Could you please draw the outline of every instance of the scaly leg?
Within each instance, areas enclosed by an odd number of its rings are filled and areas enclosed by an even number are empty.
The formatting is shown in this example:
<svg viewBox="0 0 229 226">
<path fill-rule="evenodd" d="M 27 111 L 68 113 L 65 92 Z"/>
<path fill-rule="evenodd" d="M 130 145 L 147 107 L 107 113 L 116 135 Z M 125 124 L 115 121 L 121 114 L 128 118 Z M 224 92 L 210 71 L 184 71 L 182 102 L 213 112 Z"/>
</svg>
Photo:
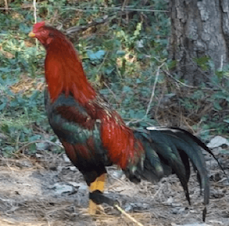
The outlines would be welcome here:
<svg viewBox="0 0 229 226">
<path fill-rule="evenodd" d="M 91 183 L 89 188 L 89 192 L 92 192 L 98 190 L 103 193 L 104 191 L 105 182 L 106 178 L 106 174 L 105 173 L 103 174 L 97 178 L 96 179 L 93 183 Z M 89 199 L 89 214 L 94 215 L 96 214 L 96 211 L 98 207 L 93 201 Z"/>
</svg>

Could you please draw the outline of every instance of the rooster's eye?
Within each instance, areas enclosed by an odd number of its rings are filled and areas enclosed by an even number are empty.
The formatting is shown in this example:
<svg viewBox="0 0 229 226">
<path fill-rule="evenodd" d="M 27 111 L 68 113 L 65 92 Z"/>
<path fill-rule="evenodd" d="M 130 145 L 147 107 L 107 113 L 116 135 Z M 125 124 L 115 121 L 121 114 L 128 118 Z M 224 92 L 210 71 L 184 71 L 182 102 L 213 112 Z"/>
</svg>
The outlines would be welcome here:
<svg viewBox="0 0 229 226">
<path fill-rule="evenodd" d="M 50 32 L 49 35 L 49 37 L 54 37 L 54 33 L 52 32 Z"/>
</svg>

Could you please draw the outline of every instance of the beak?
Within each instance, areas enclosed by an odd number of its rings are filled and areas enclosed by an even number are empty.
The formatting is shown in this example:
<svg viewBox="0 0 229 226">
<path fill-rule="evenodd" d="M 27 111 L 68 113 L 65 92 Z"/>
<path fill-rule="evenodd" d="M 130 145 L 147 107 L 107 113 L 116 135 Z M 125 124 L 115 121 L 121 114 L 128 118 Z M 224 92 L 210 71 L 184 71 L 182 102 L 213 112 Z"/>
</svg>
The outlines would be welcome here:
<svg viewBox="0 0 229 226">
<path fill-rule="evenodd" d="M 31 31 L 28 36 L 32 38 L 34 38 L 36 36 L 35 33 L 34 33 Z"/>
</svg>

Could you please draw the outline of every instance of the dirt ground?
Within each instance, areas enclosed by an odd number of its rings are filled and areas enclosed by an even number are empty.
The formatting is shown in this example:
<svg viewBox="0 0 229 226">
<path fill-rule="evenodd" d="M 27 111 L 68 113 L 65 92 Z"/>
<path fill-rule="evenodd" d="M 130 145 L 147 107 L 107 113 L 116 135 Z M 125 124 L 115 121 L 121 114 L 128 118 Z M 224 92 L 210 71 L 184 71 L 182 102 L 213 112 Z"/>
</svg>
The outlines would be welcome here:
<svg viewBox="0 0 229 226">
<path fill-rule="evenodd" d="M 103 226 L 107 225 L 112 226 L 133 226 L 138 224 L 130 220 L 125 216 L 114 209 L 108 206 L 103 205 L 100 213 L 93 217 L 87 213 L 88 198 L 87 187 L 81 175 L 71 164 L 63 154 L 58 155 L 54 155 L 48 152 L 41 152 L 33 157 L 27 157 L 24 155 L 16 159 L 0 158 L 0 226 L 73 226 Z M 214 161 L 206 155 L 211 187 L 210 203 L 207 207 L 208 212 L 206 222 L 206 224 L 202 223 L 203 198 L 200 194 L 200 190 L 196 181 L 196 177 L 193 172 L 189 185 L 192 203 L 191 207 L 188 205 L 178 179 L 174 175 L 163 179 L 158 184 L 153 184 L 146 182 L 142 182 L 138 185 L 132 184 L 114 167 L 109 168 L 106 191 L 107 195 L 118 200 L 124 210 L 138 222 L 145 226 L 165 226 L 188 225 L 195 226 L 199 225 L 209 225 L 214 226 L 229 225 L 229 183 L 226 177 L 220 170 Z M 229 156 L 225 156 L 220 155 L 219 158 L 224 166 L 229 167 Z"/>
</svg>

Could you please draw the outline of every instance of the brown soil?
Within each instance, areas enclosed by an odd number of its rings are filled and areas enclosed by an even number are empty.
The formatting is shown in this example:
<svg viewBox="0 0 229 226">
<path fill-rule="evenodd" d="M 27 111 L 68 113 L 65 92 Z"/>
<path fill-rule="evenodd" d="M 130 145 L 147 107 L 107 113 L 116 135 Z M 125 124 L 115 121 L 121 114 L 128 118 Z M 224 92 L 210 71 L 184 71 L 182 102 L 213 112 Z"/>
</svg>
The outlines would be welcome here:
<svg viewBox="0 0 229 226">
<path fill-rule="evenodd" d="M 122 214 L 110 207 L 105 205 L 101 209 L 102 212 L 93 217 L 87 213 L 88 197 L 87 187 L 81 175 L 66 159 L 63 155 L 55 155 L 44 152 L 35 157 L 29 158 L 24 156 L 18 159 L 0 159 L 0 225 L 3 226 L 75 226 L 103 226 L 107 225 L 112 226 L 127 226 L 138 225 Z M 193 226 L 204 225 L 202 221 L 203 198 L 200 194 L 200 190 L 196 181 L 196 177 L 193 173 L 189 185 L 192 203 L 190 207 L 186 200 L 182 189 L 176 176 L 172 176 L 165 178 L 157 184 L 153 184 L 146 182 L 142 182 L 138 185 L 132 184 L 118 171 L 112 166 L 109 170 L 106 191 L 108 196 L 118 200 L 124 210 L 138 222 L 145 226 L 153 225 L 158 226 L 167 226 L 184 225 L 189 224 Z M 229 225 L 229 183 L 227 179 L 212 159 L 208 158 L 207 163 L 211 181 L 211 188 L 210 203 L 207 207 L 208 211 L 206 225 Z M 228 156 L 220 156 L 224 166 L 229 166 L 229 160 Z"/>
</svg>

